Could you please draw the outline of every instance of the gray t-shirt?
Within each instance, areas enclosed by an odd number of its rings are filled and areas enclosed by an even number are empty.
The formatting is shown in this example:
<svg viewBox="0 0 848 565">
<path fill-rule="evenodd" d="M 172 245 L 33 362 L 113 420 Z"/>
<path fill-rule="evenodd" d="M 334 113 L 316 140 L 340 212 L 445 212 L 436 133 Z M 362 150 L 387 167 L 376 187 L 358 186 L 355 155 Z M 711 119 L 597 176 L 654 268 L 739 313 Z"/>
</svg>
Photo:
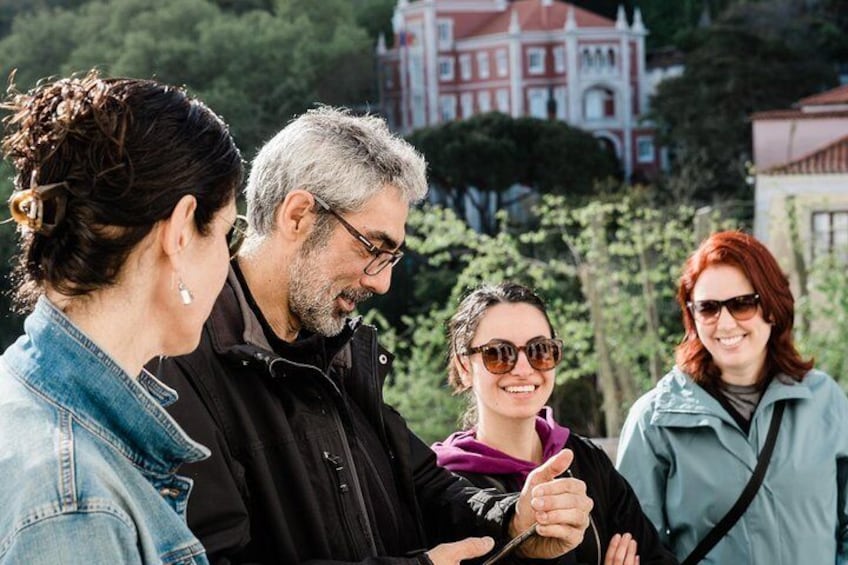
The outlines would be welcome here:
<svg viewBox="0 0 848 565">
<path fill-rule="evenodd" d="M 720 391 L 724 397 L 737 412 L 742 417 L 749 422 L 762 396 L 765 389 L 756 384 L 752 385 L 737 385 L 721 382 Z M 795 384 L 795 380 L 785 374 L 779 373 L 775 378 L 781 382 L 790 385 Z"/>
</svg>

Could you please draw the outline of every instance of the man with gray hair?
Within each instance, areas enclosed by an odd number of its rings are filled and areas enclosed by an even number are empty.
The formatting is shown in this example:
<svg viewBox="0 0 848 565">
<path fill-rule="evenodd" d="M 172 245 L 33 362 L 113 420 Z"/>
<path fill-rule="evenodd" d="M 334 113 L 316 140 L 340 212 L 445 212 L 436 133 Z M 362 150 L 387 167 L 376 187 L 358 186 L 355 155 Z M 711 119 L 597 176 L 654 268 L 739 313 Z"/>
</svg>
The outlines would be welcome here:
<svg viewBox="0 0 848 565">
<path fill-rule="evenodd" d="M 518 550 L 527 556 L 549 558 L 565 553 L 580 543 L 592 504 L 581 481 L 555 478 L 570 465 L 569 455 L 553 459 L 533 474 L 521 496 L 482 492 L 437 466 L 429 448 L 410 432 L 400 415 L 383 403 L 381 390 L 392 356 L 378 345 L 375 329 L 349 317 L 359 302 L 389 290 L 392 267 L 401 259 L 408 208 L 426 195 L 425 161 L 410 145 L 390 133 L 382 120 L 322 107 L 298 117 L 266 144 L 255 159 L 247 187 L 249 229 L 246 240 L 232 265 L 227 284 L 217 299 L 197 352 L 161 362 L 157 373 L 179 391 L 180 399 L 170 411 L 187 432 L 212 450 L 210 459 L 181 469 L 195 481 L 187 512 L 189 525 L 204 544 L 212 563 L 311 563 L 336 562 L 452 564 L 487 553 L 495 543 L 501 544 L 533 525 L 538 533 Z"/>
</svg>

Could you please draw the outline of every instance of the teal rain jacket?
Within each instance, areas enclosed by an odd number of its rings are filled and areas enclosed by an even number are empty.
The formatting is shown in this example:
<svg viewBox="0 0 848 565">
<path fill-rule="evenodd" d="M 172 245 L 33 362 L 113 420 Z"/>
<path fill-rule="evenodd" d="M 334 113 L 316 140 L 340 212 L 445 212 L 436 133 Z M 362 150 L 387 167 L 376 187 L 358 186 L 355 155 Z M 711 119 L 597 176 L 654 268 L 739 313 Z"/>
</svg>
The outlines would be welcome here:
<svg viewBox="0 0 848 565">
<path fill-rule="evenodd" d="M 800 383 L 786 384 L 789 379 L 772 379 L 752 417 L 750 433 L 746 434 L 718 402 L 677 367 L 633 405 L 621 434 L 617 465 L 638 496 L 646 515 L 656 525 L 662 540 L 682 561 L 733 505 L 752 474 L 766 437 L 776 400 L 786 399 L 787 404 L 771 462 L 763 483 L 745 514 L 701 563 L 747 565 L 848 564 L 848 397 L 828 375 L 813 369 Z"/>
</svg>

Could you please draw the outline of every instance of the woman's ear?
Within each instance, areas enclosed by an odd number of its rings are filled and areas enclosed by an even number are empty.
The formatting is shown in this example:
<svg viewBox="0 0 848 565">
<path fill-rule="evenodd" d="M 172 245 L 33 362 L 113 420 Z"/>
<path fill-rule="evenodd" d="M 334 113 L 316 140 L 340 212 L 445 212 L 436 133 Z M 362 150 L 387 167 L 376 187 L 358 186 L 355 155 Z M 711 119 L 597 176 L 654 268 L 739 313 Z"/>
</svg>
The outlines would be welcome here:
<svg viewBox="0 0 848 565">
<path fill-rule="evenodd" d="M 194 217 L 197 206 L 197 201 L 193 195 L 184 195 L 177 203 L 169 217 L 161 223 L 161 244 L 164 252 L 172 262 L 177 262 L 180 254 L 190 243 L 196 232 Z"/>
<path fill-rule="evenodd" d="M 466 367 L 459 355 L 454 355 L 453 359 L 454 367 L 463 385 L 465 390 L 467 390 L 472 388 L 473 381 L 471 377 L 470 369 Z"/>
</svg>

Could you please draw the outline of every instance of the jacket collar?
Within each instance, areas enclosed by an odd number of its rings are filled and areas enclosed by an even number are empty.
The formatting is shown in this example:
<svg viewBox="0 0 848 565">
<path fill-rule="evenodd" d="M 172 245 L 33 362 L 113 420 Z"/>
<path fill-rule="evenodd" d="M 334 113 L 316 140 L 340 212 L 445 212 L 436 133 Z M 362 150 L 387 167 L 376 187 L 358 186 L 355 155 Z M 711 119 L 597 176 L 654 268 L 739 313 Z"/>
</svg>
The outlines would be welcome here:
<svg viewBox="0 0 848 565">
<path fill-rule="evenodd" d="M 676 367 L 657 384 L 657 394 L 655 398 L 655 409 L 650 422 L 658 426 L 693 427 L 717 424 L 720 420 L 738 428 L 733 419 L 716 399 L 677 367 Z M 774 378 L 767 387 L 754 413 L 754 417 L 779 400 L 790 399 L 806 399 L 813 396 L 805 381 L 798 382 L 788 378 Z"/>
<path fill-rule="evenodd" d="M 2 360 L 6 369 L 45 400 L 70 412 L 82 425 L 108 442 L 141 469 L 153 474 L 172 474 L 181 463 L 205 459 L 210 453 L 206 448 L 190 439 L 163 407 L 176 400 L 177 394 L 144 370 L 137 380 L 129 375 L 45 297 L 41 297 L 24 324 L 25 333 L 4 353 Z"/>
<path fill-rule="evenodd" d="M 230 356 L 247 361 L 261 361 L 267 364 L 277 357 L 266 338 L 261 324 L 250 306 L 238 277 L 231 266 L 226 283 L 214 306 L 207 324 L 213 349 L 220 355 Z M 355 334 L 360 335 L 377 349 L 378 371 L 379 383 L 381 387 L 393 360 L 393 355 L 376 343 L 376 331 L 358 318 L 347 319 L 347 326 L 344 331 L 349 342 Z M 332 363 L 344 371 L 349 371 L 353 363 L 354 354 L 349 347 L 341 347 L 333 358 Z"/>
</svg>

